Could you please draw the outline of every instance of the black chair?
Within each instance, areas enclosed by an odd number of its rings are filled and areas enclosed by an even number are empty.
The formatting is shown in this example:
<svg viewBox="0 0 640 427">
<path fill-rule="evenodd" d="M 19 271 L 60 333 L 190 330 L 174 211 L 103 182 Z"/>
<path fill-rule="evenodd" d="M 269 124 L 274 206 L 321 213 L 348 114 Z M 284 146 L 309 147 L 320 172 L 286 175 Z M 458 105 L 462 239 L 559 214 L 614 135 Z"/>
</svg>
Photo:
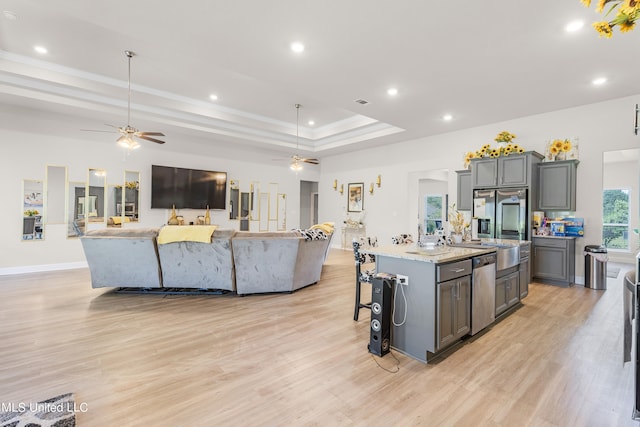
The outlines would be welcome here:
<svg viewBox="0 0 640 427">
<path fill-rule="evenodd" d="M 371 303 L 361 303 L 361 287 L 362 283 L 370 283 L 375 273 L 375 256 L 370 254 L 364 254 L 360 252 L 360 249 L 364 247 L 373 247 L 377 246 L 377 238 L 364 237 L 359 240 L 353 239 L 353 245 L 356 274 L 356 289 L 355 300 L 354 321 L 357 321 L 359 317 L 359 312 L 361 308 L 371 309 Z M 367 265 L 367 269 L 363 269 L 363 265 Z"/>
</svg>

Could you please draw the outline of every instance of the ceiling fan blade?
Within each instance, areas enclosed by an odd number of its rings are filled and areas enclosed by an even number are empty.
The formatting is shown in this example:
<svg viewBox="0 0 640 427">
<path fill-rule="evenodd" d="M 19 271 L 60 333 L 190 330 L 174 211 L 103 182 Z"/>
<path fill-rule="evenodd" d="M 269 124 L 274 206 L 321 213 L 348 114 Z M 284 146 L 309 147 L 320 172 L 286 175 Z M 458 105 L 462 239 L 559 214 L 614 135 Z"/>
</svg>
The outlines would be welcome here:
<svg viewBox="0 0 640 427">
<path fill-rule="evenodd" d="M 153 138 L 143 135 L 135 135 L 139 138 L 153 142 L 160 144 L 164 144 L 166 142 Z"/>
<path fill-rule="evenodd" d="M 137 136 L 141 136 L 143 135 L 148 136 L 165 136 L 163 133 L 159 132 L 136 132 L 135 135 Z"/>
<path fill-rule="evenodd" d="M 301 161 L 312 164 L 319 164 L 319 160 L 318 159 L 308 158 L 303 158 L 299 160 Z"/>
</svg>

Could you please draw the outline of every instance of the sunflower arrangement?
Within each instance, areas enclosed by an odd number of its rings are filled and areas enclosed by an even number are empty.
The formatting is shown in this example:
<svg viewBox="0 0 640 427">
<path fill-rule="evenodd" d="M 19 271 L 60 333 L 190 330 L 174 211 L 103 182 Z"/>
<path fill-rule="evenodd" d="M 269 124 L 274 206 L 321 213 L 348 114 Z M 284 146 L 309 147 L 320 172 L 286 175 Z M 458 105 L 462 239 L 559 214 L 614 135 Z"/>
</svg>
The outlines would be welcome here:
<svg viewBox="0 0 640 427">
<path fill-rule="evenodd" d="M 471 159 L 488 157 L 491 158 L 497 158 L 501 156 L 509 156 L 510 154 L 523 153 L 525 152 L 524 148 L 519 145 L 512 142 L 516 137 L 516 135 L 506 131 L 502 131 L 494 139 L 498 144 L 498 146 L 492 148 L 491 144 L 484 144 L 479 150 L 465 153 L 464 158 L 464 167 L 468 169 Z"/>
<path fill-rule="evenodd" d="M 552 159 L 556 159 L 557 155 L 562 153 L 566 153 L 572 150 L 573 147 L 571 141 L 568 139 L 555 139 L 547 144 L 547 158 Z"/>
<path fill-rule="evenodd" d="M 628 32 L 634 29 L 636 20 L 640 18 L 640 0 L 598 0 L 598 4 L 595 12 L 602 13 L 606 5 L 610 3 L 611 7 L 604 15 L 605 17 L 611 14 L 615 11 L 615 16 L 612 20 L 596 22 L 592 24 L 595 30 L 598 32 L 600 37 L 611 38 L 613 33 L 613 27 L 619 26 L 620 32 Z M 583 5 L 590 8 L 591 0 L 580 0 Z"/>
<path fill-rule="evenodd" d="M 511 133 L 507 131 L 502 131 L 493 139 L 497 142 L 510 142 L 517 137 L 516 136 L 516 135 Z"/>
</svg>

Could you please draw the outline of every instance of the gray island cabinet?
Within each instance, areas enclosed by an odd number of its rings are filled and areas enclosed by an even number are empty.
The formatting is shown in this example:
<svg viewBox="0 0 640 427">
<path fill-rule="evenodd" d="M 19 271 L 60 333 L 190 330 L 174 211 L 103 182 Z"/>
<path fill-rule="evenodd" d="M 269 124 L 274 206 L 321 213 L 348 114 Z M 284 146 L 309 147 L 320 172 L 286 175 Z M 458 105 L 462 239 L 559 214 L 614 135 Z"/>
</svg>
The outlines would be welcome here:
<svg viewBox="0 0 640 427">
<path fill-rule="evenodd" d="M 471 310 L 471 260 L 473 256 L 494 252 L 496 249 L 437 248 L 433 252 L 418 250 L 413 246 L 393 245 L 367 249 L 368 252 L 376 255 L 376 267 L 378 272 L 408 276 L 407 286 L 397 284 L 394 291 L 392 327 L 392 347 L 399 351 L 425 363 L 431 358 L 450 347 L 470 332 Z"/>
</svg>

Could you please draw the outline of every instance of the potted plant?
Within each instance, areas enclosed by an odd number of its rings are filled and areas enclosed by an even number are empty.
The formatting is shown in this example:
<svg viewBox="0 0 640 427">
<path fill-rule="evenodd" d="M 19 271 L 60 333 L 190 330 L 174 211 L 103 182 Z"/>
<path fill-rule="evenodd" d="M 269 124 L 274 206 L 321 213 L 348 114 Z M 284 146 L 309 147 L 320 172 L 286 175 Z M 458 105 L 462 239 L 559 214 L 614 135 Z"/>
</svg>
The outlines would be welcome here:
<svg viewBox="0 0 640 427">
<path fill-rule="evenodd" d="M 451 239 L 453 243 L 461 243 L 463 239 L 463 233 L 465 228 L 469 226 L 469 224 L 465 222 L 464 214 L 455 208 L 455 204 L 450 206 L 450 211 L 448 215 L 448 219 L 450 227 Z"/>
</svg>

